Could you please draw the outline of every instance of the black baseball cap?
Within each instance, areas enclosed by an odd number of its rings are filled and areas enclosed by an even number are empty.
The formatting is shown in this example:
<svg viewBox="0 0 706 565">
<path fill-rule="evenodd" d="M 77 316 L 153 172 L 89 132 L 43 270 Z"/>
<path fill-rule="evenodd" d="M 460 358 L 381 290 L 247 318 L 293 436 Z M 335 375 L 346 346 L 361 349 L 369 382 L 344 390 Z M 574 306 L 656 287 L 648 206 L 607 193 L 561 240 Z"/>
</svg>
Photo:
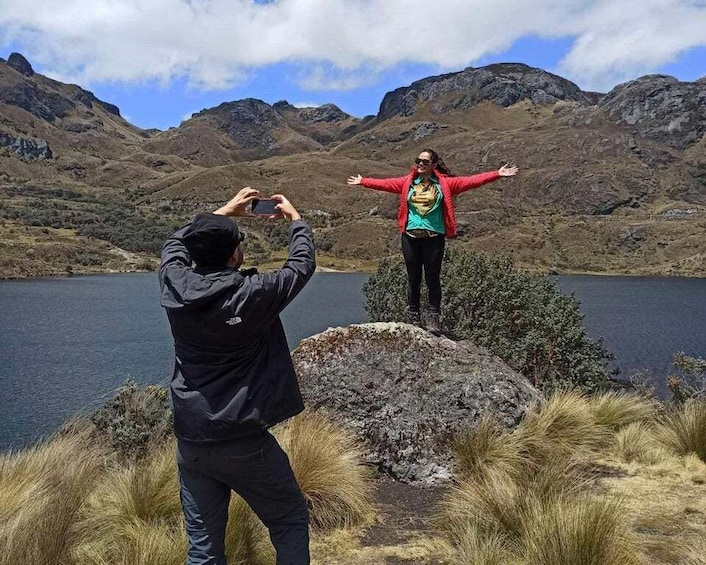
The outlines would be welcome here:
<svg viewBox="0 0 706 565">
<path fill-rule="evenodd" d="M 240 232 L 235 222 L 228 217 L 222 215 L 203 213 L 195 216 L 183 237 L 183 242 L 197 266 L 208 268 L 219 268 L 224 267 L 240 242 L 244 239 L 244 233 Z"/>
</svg>

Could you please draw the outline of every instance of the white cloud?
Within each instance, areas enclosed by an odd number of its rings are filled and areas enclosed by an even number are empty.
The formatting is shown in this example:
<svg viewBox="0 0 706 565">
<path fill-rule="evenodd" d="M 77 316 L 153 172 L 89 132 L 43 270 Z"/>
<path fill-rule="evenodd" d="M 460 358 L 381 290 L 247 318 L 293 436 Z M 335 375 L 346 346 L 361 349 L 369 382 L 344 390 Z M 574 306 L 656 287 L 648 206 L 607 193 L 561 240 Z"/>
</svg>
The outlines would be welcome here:
<svg viewBox="0 0 706 565">
<path fill-rule="evenodd" d="M 308 102 L 294 102 L 290 104 L 296 108 L 317 108 L 321 106 L 321 104 L 320 103 Z"/>
<path fill-rule="evenodd" d="M 230 87 L 258 67 L 281 62 L 300 63 L 305 69 L 298 81 L 308 89 L 350 89 L 375 81 L 381 72 L 400 63 L 416 62 L 437 65 L 440 70 L 455 70 L 476 62 L 479 58 L 504 51 L 521 37 L 571 38 L 574 43 L 556 71 L 590 89 L 604 90 L 619 82 L 659 68 L 689 48 L 706 45 L 706 2 L 699 0 L 439 0 L 432 3 L 408 0 L 279 0 L 265 4 L 242 0 L 37 0 L 0 0 L 0 42 L 20 45 L 30 60 L 58 78 L 86 85 L 106 81 L 133 82 L 158 80 L 165 83 L 184 76 L 192 86 L 204 90 Z"/>
</svg>

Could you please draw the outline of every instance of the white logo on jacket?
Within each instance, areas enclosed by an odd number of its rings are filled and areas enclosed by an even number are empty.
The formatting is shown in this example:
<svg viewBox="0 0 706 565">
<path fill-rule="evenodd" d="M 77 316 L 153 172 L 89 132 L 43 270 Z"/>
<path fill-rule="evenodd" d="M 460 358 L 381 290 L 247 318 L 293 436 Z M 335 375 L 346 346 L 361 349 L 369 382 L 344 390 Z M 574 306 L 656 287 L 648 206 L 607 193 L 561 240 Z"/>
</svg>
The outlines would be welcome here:
<svg viewBox="0 0 706 565">
<path fill-rule="evenodd" d="M 227 324 L 231 326 L 234 326 L 242 322 L 241 318 L 237 316 L 235 316 L 226 321 L 226 325 Z"/>
</svg>

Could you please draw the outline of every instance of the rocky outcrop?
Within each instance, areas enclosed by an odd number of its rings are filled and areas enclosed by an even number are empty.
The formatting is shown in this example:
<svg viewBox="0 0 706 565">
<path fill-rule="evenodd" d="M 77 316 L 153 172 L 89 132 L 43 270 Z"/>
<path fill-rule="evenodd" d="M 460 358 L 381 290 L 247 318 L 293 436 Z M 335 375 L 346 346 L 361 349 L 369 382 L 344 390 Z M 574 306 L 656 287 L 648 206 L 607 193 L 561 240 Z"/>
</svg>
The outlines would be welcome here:
<svg viewBox="0 0 706 565">
<path fill-rule="evenodd" d="M 600 100 L 599 105 L 615 122 L 632 126 L 638 135 L 664 143 L 676 148 L 683 149 L 699 141 L 706 132 L 706 82 L 702 79 L 695 82 L 681 82 L 674 77 L 662 75 L 649 75 L 618 86 Z"/>
<path fill-rule="evenodd" d="M 21 159 L 25 161 L 29 161 L 49 159 L 53 159 L 53 154 L 47 142 L 40 139 L 31 139 L 20 137 L 15 137 L 6 133 L 0 132 L 0 147 L 9 147 L 11 151 Z"/>
<path fill-rule="evenodd" d="M 300 122 L 305 124 L 342 122 L 353 117 L 344 112 L 334 104 L 326 104 L 315 107 L 306 107 L 298 108 L 290 104 L 286 101 L 281 101 L 274 104 L 273 107 L 277 112 L 295 114 Z"/>
<path fill-rule="evenodd" d="M 486 350 L 467 342 L 457 342 L 433 335 L 415 326 L 396 323 L 372 323 L 332 329 L 302 341 L 293 357 L 306 403 L 311 407 L 325 408 L 356 433 L 365 445 L 369 461 L 403 482 L 430 484 L 447 481 L 451 475 L 450 441 L 455 433 L 473 426 L 484 414 L 491 414 L 502 426 L 511 427 L 517 424 L 530 403 L 541 396 L 528 381 Z"/>
<path fill-rule="evenodd" d="M 75 85 L 67 85 L 35 74 L 29 62 L 20 53 L 12 53 L 6 62 L 0 62 L 23 76 L 18 80 L 3 81 L 2 70 L 0 67 L 0 102 L 21 108 L 35 116 L 50 122 L 69 116 L 82 106 L 90 110 L 96 103 L 113 115 L 119 116 L 120 112 L 117 106 L 100 100 L 94 94 Z"/>
<path fill-rule="evenodd" d="M 283 118 L 268 104 L 258 99 L 248 98 L 242 100 L 224 103 L 214 108 L 201 111 L 193 115 L 191 119 L 205 118 L 217 130 L 225 133 L 244 149 L 261 148 L 266 151 L 274 145 L 277 139 L 273 133 L 286 127 Z"/>
<path fill-rule="evenodd" d="M 377 118 L 381 121 L 396 116 L 412 116 L 420 104 L 427 104 L 432 113 L 439 114 L 452 110 L 467 110 L 482 101 L 490 101 L 502 107 L 507 107 L 523 100 L 528 99 L 537 104 L 551 104 L 561 100 L 593 104 L 598 99 L 596 94 L 584 92 L 575 84 L 563 78 L 545 71 L 522 64 L 497 64 L 479 68 L 468 68 L 460 72 L 431 77 L 414 82 L 408 87 L 400 88 L 386 94 L 381 104 Z"/>
<path fill-rule="evenodd" d="M 76 107 L 76 103 L 69 99 L 55 92 L 46 91 L 29 82 L 21 82 L 12 86 L 0 86 L 0 102 L 19 107 L 36 116 L 49 122 L 68 116 Z"/>
<path fill-rule="evenodd" d="M 20 54 L 13 51 L 10 55 L 7 61 L 8 65 L 20 73 L 26 76 L 30 76 L 35 75 L 31 65 L 27 60 L 27 59 Z"/>
<path fill-rule="evenodd" d="M 348 114 L 332 103 L 319 106 L 298 108 L 285 101 L 274 103 L 273 108 L 284 117 L 290 127 L 302 135 L 314 139 L 317 143 L 326 144 L 340 140 L 347 139 L 359 131 L 364 127 L 366 120 L 362 120 Z"/>
</svg>

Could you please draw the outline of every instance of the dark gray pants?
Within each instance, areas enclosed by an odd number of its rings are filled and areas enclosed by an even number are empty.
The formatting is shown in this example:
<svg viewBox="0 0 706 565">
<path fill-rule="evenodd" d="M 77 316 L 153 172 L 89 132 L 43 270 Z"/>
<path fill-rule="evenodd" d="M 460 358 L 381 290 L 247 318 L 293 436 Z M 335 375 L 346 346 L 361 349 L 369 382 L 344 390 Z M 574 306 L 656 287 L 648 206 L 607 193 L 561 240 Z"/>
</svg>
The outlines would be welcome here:
<svg viewBox="0 0 706 565">
<path fill-rule="evenodd" d="M 307 506 L 293 473 L 287 456 L 271 434 L 265 432 L 260 435 L 223 444 L 207 445 L 179 442 L 177 452 L 181 489 L 181 500 L 189 543 L 187 565 L 226 565 L 225 548 L 225 534 L 231 490 L 235 492 L 245 500 L 268 529 L 277 554 L 276 565 L 308 565 L 310 561 Z"/>
</svg>

